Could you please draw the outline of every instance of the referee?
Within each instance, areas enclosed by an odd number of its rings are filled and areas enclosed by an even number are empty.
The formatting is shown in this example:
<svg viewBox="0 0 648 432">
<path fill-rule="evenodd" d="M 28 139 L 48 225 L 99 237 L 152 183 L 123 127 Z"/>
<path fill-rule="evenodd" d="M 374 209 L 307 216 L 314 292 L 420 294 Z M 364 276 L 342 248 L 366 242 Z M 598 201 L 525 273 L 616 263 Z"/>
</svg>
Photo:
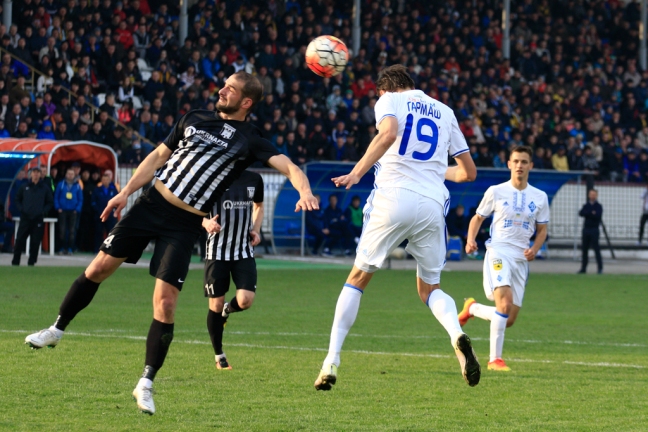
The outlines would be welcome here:
<svg viewBox="0 0 648 432">
<path fill-rule="evenodd" d="M 581 268 L 578 273 L 582 274 L 586 273 L 588 262 L 588 254 L 590 246 L 594 250 L 598 268 L 598 274 L 602 274 L 603 270 L 603 264 L 600 250 L 599 239 L 600 235 L 599 228 L 602 218 L 603 209 L 600 203 L 597 201 L 598 193 L 595 189 L 588 190 L 588 202 L 585 203 L 579 213 L 579 216 L 583 217 L 584 221 L 582 233 L 582 257 Z"/>
<path fill-rule="evenodd" d="M 167 138 L 143 161 L 122 191 L 109 201 L 100 218 L 105 221 L 113 211 L 118 218 L 131 194 L 156 179 L 155 185 L 144 192 L 125 216 L 107 236 L 98 254 L 88 267 L 72 284 L 60 307 L 58 317 L 52 326 L 26 337 L 25 343 L 34 348 L 53 347 L 58 344 L 66 328 L 73 318 L 91 302 L 101 283 L 109 277 L 123 262 L 136 263 L 150 240 L 155 240 L 155 248 L 150 264 L 150 274 L 156 278 L 153 296 L 153 320 L 147 337 L 144 373 L 132 393 L 141 412 L 153 415 L 155 410 L 152 394 L 152 385 L 156 374 L 163 364 L 173 337 L 174 317 L 178 296 L 187 276 L 193 246 L 200 234 L 202 221 L 222 195 L 249 165 L 257 161 L 265 163 L 285 175 L 300 194 L 295 211 L 317 209 L 317 204 L 305 174 L 285 156 L 279 154 L 271 143 L 261 138 L 259 130 L 245 120 L 252 108 L 262 98 L 263 88 L 259 80 L 242 70 L 229 77 L 220 91 L 215 112 L 204 110 L 191 111 L 181 117 Z"/>
<path fill-rule="evenodd" d="M 206 255 L 204 275 L 204 293 L 209 299 L 209 309 L 207 319 L 207 326 L 214 351 L 217 369 L 231 369 L 222 347 L 223 330 L 229 314 L 248 309 L 254 301 L 257 281 L 257 272 L 253 249 L 260 241 L 260 230 L 263 219 L 263 209 L 264 189 L 262 177 L 257 173 L 246 171 L 229 188 L 214 207 L 212 213 L 213 217 L 203 219 L 203 226 L 209 234 L 206 244 Z M 236 287 L 236 295 L 227 303 L 223 303 L 230 284 L 230 274 Z"/>
</svg>

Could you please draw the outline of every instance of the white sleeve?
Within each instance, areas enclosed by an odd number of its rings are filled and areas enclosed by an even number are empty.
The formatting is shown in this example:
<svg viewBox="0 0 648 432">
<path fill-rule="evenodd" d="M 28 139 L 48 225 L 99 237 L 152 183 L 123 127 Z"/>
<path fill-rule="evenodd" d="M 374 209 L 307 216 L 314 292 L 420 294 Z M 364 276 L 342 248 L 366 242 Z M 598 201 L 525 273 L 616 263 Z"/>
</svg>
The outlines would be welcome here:
<svg viewBox="0 0 648 432">
<path fill-rule="evenodd" d="M 394 93 L 388 92 L 381 96 L 374 107 L 376 122 L 376 129 L 384 118 L 389 116 L 396 117 L 396 108 L 394 105 L 392 97 Z"/>
<path fill-rule="evenodd" d="M 491 216 L 495 209 L 495 199 L 493 189 L 491 186 L 487 190 L 476 211 L 477 214 L 483 217 L 487 218 Z"/>
<path fill-rule="evenodd" d="M 536 223 L 541 224 L 546 224 L 549 222 L 550 218 L 550 208 L 548 202 L 548 198 L 546 194 L 544 194 L 543 201 L 536 218 Z"/>
<path fill-rule="evenodd" d="M 449 155 L 454 158 L 461 154 L 469 151 L 467 143 L 463 134 L 460 129 L 456 118 L 453 113 L 451 124 L 451 136 L 450 145 L 448 149 Z"/>
</svg>

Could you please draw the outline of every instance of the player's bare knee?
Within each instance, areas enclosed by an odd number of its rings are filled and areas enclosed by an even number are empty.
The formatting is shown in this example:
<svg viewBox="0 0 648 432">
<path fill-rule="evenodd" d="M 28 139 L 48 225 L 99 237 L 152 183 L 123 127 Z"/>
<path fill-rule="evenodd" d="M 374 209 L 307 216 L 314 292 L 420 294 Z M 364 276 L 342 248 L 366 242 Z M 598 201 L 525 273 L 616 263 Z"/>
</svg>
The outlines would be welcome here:
<svg viewBox="0 0 648 432">
<path fill-rule="evenodd" d="M 238 306 L 243 310 L 248 309 L 252 306 L 255 297 L 255 293 L 251 291 L 239 290 L 236 295 Z"/>
<path fill-rule="evenodd" d="M 216 313 L 221 313 L 223 309 L 224 305 L 224 297 L 220 297 L 216 298 L 209 298 L 209 309 Z"/>
<path fill-rule="evenodd" d="M 99 283 L 103 282 L 106 279 L 117 269 L 125 259 L 118 259 L 102 252 L 100 252 L 85 270 L 85 274 L 86 278 L 94 282 Z"/>
</svg>

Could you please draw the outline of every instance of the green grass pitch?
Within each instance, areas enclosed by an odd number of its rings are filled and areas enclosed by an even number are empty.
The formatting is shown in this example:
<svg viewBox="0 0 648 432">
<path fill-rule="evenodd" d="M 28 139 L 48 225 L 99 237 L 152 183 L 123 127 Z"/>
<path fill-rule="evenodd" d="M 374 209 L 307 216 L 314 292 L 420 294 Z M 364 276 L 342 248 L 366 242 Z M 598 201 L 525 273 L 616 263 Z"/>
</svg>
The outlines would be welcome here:
<svg viewBox="0 0 648 432">
<path fill-rule="evenodd" d="M 363 297 L 359 316 L 345 344 L 337 385 L 329 392 L 316 392 L 312 386 L 326 352 L 335 303 L 349 268 L 309 265 L 277 265 L 261 259 L 257 299 L 251 310 L 231 316 L 223 340 L 233 371 L 216 371 L 206 326 L 207 303 L 202 294 L 202 271 L 191 271 L 181 295 L 176 318 L 175 338 L 165 364 L 155 381 L 157 413 L 152 417 L 139 414 L 130 394 L 142 370 L 146 335 L 150 324 L 153 279 L 142 269 L 124 267 L 103 284 L 92 304 L 75 319 L 57 349 L 31 350 L 23 344 L 25 335 L 51 325 L 69 285 L 82 270 L 77 268 L 0 268 L 0 430 L 12 431 L 208 431 L 491 431 L 648 431 L 648 276 L 594 275 L 531 275 L 522 312 L 515 326 L 508 329 L 504 354 L 512 373 L 487 372 L 489 323 L 473 318 L 463 329 L 471 336 L 483 367 L 481 383 L 473 389 L 464 383 L 446 332 L 417 297 L 414 271 L 380 271 Z M 444 272 L 441 285 L 461 307 L 464 297 L 473 296 L 485 302 L 480 273 Z"/>
</svg>

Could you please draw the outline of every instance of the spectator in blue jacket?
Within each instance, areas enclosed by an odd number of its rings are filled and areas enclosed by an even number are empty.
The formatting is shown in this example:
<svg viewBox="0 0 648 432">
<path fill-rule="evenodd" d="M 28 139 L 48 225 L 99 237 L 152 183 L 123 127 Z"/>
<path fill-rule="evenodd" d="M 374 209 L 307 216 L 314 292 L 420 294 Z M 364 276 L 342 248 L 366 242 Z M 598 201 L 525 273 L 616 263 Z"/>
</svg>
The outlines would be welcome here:
<svg viewBox="0 0 648 432">
<path fill-rule="evenodd" d="M 215 79 L 217 72 L 222 68 L 217 58 L 217 51 L 211 50 L 207 56 L 202 60 L 202 71 L 206 78 L 211 81 Z"/>
<path fill-rule="evenodd" d="M 99 217 L 107 205 L 108 201 L 118 194 L 118 190 L 113 181 L 113 174 L 111 170 L 105 170 L 101 178 L 101 183 L 95 189 L 92 195 L 92 205 L 95 223 L 95 237 L 94 252 L 98 253 L 100 247 L 105 237 L 112 229 L 116 225 L 117 220 L 112 211 L 104 223 Z"/>
<path fill-rule="evenodd" d="M 72 255 L 75 242 L 77 224 L 76 222 L 81 212 L 83 204 L 83 191 L 78 181 L 75 181 L 75 173 L 72 168 L 68 168 L 65 175 L 65 179 L 57 185 L 54 198 L 54 204 L 58 214 L 58 222 L 60 246 L 58 254 L 61 255 L 67 254 Z"/>
<path fill-rule="evenodd" d="M 52 130 L 52 122 L 49 120 L 45 120 L 43 123 L 41 130 L 38 134 L 37 137 L 39 139 L 48 139 L 55 140 L 56 138 L 54 133 Z"/>
</svg>

